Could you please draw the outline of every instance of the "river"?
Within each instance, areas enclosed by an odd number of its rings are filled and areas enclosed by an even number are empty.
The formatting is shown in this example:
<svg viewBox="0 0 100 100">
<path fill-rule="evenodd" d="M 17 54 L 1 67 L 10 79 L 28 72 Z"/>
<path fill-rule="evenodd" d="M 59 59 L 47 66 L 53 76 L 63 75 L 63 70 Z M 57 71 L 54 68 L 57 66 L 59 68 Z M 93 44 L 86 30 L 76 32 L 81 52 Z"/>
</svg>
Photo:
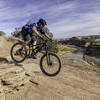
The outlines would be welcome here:
<svg viewBox="0 0 100 100">
<path fill-rule="evenodd" d="M 77 50 L 73 52 L 67 53 L 62 56 L 66 57 L 79 59 L 83 59 L 83 56 L 85 49 L 79 47 L 78 50 Z"/>
</svg>

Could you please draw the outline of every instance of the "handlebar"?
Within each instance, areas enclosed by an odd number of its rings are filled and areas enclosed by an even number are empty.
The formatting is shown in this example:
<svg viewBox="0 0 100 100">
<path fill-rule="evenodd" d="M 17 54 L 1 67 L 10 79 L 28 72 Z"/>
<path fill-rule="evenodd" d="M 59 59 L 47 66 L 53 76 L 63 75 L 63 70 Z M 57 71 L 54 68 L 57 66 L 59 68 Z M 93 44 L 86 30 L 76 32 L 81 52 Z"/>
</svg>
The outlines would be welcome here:
<svg viewBox="0 0 100 100">
<path fill-rule="evenodd" d="M 52 39 L 47 37 L 46 35 L 47 39 L 40 35 L 39 34 L 39 38 L 40 38 L 45 41 L 52 41 Z"/>
</svg>

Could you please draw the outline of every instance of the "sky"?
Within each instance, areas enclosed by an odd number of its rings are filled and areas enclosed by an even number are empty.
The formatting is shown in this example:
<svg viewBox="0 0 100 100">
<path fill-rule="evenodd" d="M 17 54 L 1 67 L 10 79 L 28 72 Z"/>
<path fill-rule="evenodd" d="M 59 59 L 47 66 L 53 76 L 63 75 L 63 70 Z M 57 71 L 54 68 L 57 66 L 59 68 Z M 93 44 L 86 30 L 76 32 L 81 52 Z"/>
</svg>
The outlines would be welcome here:
<svg viewBox="0 0 100 100">
<path fill-rule="evenodd" d="M 36 22 L 41 18 L 45 19 L 47 22 L 47 26 L 49 29 L 53 34 L 54 38 L 58 39 L 60 38 L 64 38 L 76 36 L 95 35 L 100 35 L 100 0 L 0 0 L 0 30 L 5 32 L 7 36 L 8 35 L 11 35 L 11 31 L 12 33 L 16 27 L 21 27 L 26 24 L 25 23 L 29 21 Z"/>
</svg>

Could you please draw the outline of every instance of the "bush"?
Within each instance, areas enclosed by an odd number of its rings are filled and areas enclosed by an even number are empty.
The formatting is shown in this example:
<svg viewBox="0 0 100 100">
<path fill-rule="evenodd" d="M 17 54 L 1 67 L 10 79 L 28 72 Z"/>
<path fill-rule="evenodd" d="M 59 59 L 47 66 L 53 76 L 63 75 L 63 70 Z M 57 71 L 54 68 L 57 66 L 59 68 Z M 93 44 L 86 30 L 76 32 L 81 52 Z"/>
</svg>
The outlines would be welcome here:
<svg viewBox="0 0 100 100">
<path fill-rule="evenodd" d="M 22 38 L 21 32 L 21 28 L 15 28 L 15 31 L 10 34 L 14 37 Z"/>
<path fill-rule="evenodd" d="M 52 52 L 57 53 L 58 51 L 58 44 L 57 40 L 53 40 L 53 41 L 48 43 L 49 47 L 49 50 Z"/>
<path fill-rule="evenodd" d="M 5 32 L 1 31 L 0 32 L 0 36 L 4 36 L 5 34 Z"/>
<path fill-rule="evenodd" d="M 10 42 L 16 42 L 18 40 L 16 38 L 12 36 L 8 36 L 7 38 L 6 36 L 6 40 Z"/>
</svg>

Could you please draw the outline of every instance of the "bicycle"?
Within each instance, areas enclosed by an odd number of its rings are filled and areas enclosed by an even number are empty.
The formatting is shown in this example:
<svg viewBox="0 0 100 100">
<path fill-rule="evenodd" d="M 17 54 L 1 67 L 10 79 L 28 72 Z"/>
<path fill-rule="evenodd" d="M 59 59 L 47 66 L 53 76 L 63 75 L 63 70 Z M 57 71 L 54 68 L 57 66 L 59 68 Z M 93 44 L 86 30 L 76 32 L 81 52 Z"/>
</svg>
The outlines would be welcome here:
<svg viewBox="0 0 100 100">
<path fill-rule="evenodd" d="M 52 41 L 49 39 L 45 39 L 41 38 L 45 41 L 42 43 L 38 43 L 40 44 L 33 45 L 32 41 L 30 41 L 30 43 L 26 46 L 28 46 L 28 50 L 27 51 L 24 47 L 23 49 L 23 43 L 25 42 L 20 41 L 14 44 L 11 49 L 10 53 L 11 57 L 14 62 L 19 63 L 23 62 L 26 58 L 30 58 L 31 53 L 33 53 L 33 56 L 37 54 L 38 52 L 42 50 L 42 48 L 45 48 L 44 52 L 45 50 L 45 52 L 41 58 L 40 61 L 40 68 L 42 72 L 46 75 L 51 76 L 55 76 L 60 72 L 61 68 L 61 61 L 57 54 L 54 53 L 49 51 L 48 44 L 49 41 Z M 54 73 L 54 68 L 57 67 L 58 67 L 55 72 Z M 17 58 L 19 59 L 15 58 L 19 56 L 20 58 L 21 56 L 21 59 Z M 47 67 L 49 70 L 48 72 L 46 69 Z M 14 54 L 14 50 L 16 47 L 16 49 Z M 16 46 L 20 46 L 19 48 Z M 35 48 L 32 47 L 36 46 L 35 47 Z M 53 70 L 50 69 L 52 68 Z"/>
</svg>

